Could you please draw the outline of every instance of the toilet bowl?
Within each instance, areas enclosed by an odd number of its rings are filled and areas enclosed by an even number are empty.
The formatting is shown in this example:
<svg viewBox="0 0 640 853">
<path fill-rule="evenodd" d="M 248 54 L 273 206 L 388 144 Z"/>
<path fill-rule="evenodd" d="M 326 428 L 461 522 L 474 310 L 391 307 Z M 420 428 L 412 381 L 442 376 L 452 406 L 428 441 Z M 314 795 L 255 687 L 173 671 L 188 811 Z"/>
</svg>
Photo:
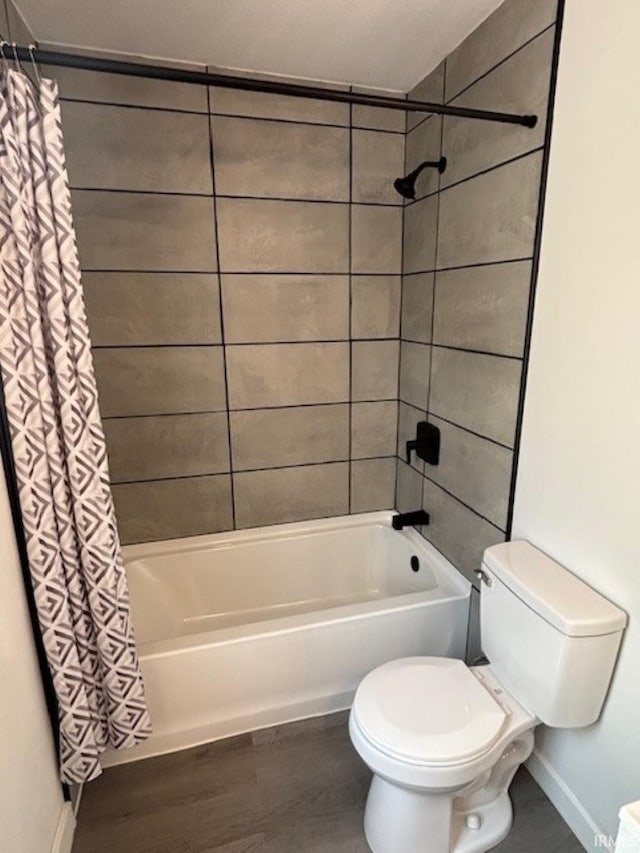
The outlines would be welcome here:
<svg viewBox="0 0 640 853">
<path fill-rule="evenodd" d="M 499 843 L 509 832 L 513 812 L 507 791 L 517 768 L 533 751 L 534 729 L 539 722 L 553 727 L 576 728 L 592 724 L 601 713 L 626 621 L 626 614 L 527 542 L 509 542 L 486 549 L 483 560 L 480 617 L 483 646 L 490 664 L 470 668 L 461 660 L 433 657 L 413 657 L 389 662 L 367 674 L 357 689 L 349 719 L 349 732 L 355 749 L 373 773 L 364 816 L 365 835 L 373 853 L 483 853 Z"/>
<path fill-rule="evenodd" d="M 393 661 L 374 670 L 363 680 L 356 694 L 349 721 L 350 736 L 357 751 L 374 774 L 365 812 L 365 834 L 373 853 L 473 853 L 487 850 L 507 836 L 513 815 L 507 790 L 517 768 L 529 755 L 533 746 L 533 729 L 538 721 L 502 688 L 488 666 L 469 668 L 459 660 L 433 657 L 416 657 Z"/>
</svg>

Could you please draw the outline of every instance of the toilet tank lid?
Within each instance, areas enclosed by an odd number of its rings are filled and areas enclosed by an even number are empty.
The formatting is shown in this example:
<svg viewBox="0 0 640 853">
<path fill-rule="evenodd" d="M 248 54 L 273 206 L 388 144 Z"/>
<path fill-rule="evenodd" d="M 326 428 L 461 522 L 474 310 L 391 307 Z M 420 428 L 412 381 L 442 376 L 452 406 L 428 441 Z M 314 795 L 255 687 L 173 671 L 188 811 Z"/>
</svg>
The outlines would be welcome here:
<svg viewBox="0 0 640 853">
<path fill-rule="evenodd" d="M 626 626 L 627 614 L 555 561 L 526 541 L 512 541 L 488 547 L 484 552 L 483 563 L 502 583 L 544 619 L 567 636 L 593 636 L 619 632 Z"/>
</svg>

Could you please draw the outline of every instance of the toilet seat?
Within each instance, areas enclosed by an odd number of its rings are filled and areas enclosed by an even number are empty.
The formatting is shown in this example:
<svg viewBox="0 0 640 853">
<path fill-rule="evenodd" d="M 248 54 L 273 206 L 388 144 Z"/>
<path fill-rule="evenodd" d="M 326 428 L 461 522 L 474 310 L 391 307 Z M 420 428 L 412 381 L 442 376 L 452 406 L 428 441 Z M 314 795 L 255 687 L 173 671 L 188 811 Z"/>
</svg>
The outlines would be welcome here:
<svg viewBox="0 0 640 853">
<path fill-rule="evenodd" d="M 398 761 L 424 767 L 450 766 L 468 762 L 489 750 L 499 739 L 507 721 L 509 713 L 482 683 L 480 678 L 460 660 L 434 657 L 413 657 L 393 661 L 376 668 L 361 682 L 355 697 L 352 712 L 359 730 L 377 750 Z"/>
</svg>

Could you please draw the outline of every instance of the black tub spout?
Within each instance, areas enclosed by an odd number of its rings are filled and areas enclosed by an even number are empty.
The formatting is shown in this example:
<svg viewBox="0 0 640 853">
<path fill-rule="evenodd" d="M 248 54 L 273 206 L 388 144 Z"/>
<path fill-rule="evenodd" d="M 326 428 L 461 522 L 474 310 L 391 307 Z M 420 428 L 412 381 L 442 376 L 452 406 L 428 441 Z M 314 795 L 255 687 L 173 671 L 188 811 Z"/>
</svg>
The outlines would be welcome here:
<svg viewBox="0 0 640 853">
<path fill-rule="evenodd" d="M 423 509 L 405 513 L 399 513 L 392 516 L 392 527 L 396 530 L 401 530 L 407 526 L 428 525 L 430 520 L 430 515 Z"/>
</svg>

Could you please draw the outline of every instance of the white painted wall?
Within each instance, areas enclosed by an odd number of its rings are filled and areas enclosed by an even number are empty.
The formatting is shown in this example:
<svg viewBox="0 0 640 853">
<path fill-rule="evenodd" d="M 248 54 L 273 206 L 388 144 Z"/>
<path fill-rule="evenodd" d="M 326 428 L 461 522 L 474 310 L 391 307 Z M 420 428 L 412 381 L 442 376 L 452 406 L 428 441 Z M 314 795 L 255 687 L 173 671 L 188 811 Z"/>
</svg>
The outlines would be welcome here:
<svg viewBox="0 0 640 853">
<path fill-rule="evenodd" d="M 0 468 L 0 806 L 0 848 L 3 853 L 46 853 L 70 850 L 73 822 L 70 806 L 64 803 L 58 776 L 54 746 L 40 679 L 7 496 L 5 480 Z"/>
<path fill-rule="evenodd" d="M 592 836 L 594 828 L 615 835 L 619 806 L 640 797 L 640 405 L 640 114 L 638 107 L 640 4 L 637 0 L 614 0 L 603 7 L 601 0 L 568 0 L 564 25 L 525 416 L 516 498 L 514 537 L 529 539 L 627 611 L 630 620 L 605 711 L 597 724 L 581 731 L 541 730 L 533 770 L 577 831 L 587 849 L 597 849 Z"/>
</svg>

